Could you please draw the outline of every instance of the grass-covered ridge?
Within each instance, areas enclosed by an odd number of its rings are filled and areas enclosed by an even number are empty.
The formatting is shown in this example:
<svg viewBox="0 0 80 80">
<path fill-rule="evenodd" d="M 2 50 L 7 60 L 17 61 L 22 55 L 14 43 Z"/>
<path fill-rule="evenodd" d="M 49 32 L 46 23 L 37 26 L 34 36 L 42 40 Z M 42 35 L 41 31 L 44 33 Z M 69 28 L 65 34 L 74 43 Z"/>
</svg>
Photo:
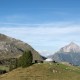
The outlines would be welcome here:
<svg viewBox="0 0 80 80">
<path fill-rule="evenodd" d="M 6 74 L 4 74 L 0 76 L 0 80 L 15 80 L 13 79 L 18 80 L 79 80 L 80 76 L 80 68 L 78 67 L 71 66 L 55 63 L 50 64 L 52 63 L 42 63 L 40 64 L 35 64 L 29 67 L 25 68 L 19 68 L 12 71 Z"/>
</svg>

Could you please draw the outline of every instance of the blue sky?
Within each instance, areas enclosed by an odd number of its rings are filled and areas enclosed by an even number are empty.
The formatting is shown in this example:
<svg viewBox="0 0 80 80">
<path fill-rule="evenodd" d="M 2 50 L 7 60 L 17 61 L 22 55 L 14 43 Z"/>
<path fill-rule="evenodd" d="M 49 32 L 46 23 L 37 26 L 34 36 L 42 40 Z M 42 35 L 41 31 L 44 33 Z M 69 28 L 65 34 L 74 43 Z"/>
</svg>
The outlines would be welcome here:
<svg viewBox="0 0 80 80">
<path fill-rule="evenodd" d="M 0 33 L 6 34 L 7 35 L 21 40 L 28 43 L 29 44 L 35 49 L 41 53 L 41 54 L 46 56 L 52 54 L 62 47 L 63 46 L 71 42 L 72 41 L 80 45 L 80 12 L 80 1 L 78 0 L 0 0 Z"/>
</svg>

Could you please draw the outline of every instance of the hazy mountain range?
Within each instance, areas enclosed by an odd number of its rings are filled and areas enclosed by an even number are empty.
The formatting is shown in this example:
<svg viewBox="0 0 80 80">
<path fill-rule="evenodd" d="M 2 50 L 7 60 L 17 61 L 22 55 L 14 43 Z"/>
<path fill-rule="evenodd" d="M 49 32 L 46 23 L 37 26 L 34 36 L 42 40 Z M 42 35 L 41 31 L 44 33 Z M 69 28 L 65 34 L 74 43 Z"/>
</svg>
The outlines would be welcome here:
<svg viewBox="0 0 80 80">
<path fill-rule="evenodd" d="M 80 65 L 80 46 L 79 46 L 73 42 L 70 43 L 70 44 L 63 47 L 53 55 L 49 56 L 49 58 L 53 58 L 52 59 L 57 61 L 58 62 L 68 62 L 74 65 Z"/>
</svg>

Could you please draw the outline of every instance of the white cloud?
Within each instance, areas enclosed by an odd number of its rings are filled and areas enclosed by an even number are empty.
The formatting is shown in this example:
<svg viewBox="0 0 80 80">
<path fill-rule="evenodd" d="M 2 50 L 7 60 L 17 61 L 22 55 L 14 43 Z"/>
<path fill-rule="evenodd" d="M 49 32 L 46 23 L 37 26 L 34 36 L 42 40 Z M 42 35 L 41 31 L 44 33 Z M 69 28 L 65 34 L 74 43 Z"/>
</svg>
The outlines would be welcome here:
<svg viewBox="0 0 80 80">
<path fill-rule="evenodd" d="M 32 46 L 37 50 L 41 50 L 41 51 L 45 50 L 53 52 L 57 51 L 59 48 L 63 46 L 67 43 L 71 41 L 75 41 L 79 43 L 80 45 L 80 37 L 79 39 L 80 35 L 80 25 L 72 24 L 73 25 L 59 23 L 59 25 L 57 22 L 58 26 L 57 24 L 55 28 L 55 24 L 53 25 L 54 24 L 49 25 L 45 24 L 41 25 L 43 24 L 39 25 L 41 24 L 38 25 L 37 23 L 36 27 L 30 27 L 30 25 L 28 26 L 29 25 L 24 26 L 24 24 L 22 27 L 22 25 L 19 27 L 12 27 L 14 26 L 10 27 L 1 27 L 0 29 L 0 33 L 2 33 L 15 38 L 20 39 L 23 41 L 27 42 L 28 43 Z"/>
</svg>

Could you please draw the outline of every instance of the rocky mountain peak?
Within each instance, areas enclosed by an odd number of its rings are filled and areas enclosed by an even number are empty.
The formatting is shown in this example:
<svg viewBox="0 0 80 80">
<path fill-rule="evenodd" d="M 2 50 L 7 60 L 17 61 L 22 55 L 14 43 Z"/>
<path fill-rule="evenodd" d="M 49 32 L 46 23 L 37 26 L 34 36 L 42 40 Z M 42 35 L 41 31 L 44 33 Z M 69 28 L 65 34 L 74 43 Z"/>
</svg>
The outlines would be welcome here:
<svg viewBox="0 0 80 80">
<path fill-rule="evenodd" d="M 71 46 L 78 46 L 76 43 L 72 42 L 68 45 Z"/>
<path fill-rule="evenodd" d="M 79 65 L 80 67 L 80 45 L 79 47 L 76 43 L 72 42 L 71 43 L 63 47 L 57 52 L 49 57 L 50 58 L 51 58 L 57 62 L 67 62 L 74 65 Z"/>
<path fill-rule="evenodd" d="M 72 42 L 68 45 L 67 45 L 59 50 L 61 51 L 59 52 L 80 52 L 80 45 L 79 47 L 76 43 Z"/>
</svg>

